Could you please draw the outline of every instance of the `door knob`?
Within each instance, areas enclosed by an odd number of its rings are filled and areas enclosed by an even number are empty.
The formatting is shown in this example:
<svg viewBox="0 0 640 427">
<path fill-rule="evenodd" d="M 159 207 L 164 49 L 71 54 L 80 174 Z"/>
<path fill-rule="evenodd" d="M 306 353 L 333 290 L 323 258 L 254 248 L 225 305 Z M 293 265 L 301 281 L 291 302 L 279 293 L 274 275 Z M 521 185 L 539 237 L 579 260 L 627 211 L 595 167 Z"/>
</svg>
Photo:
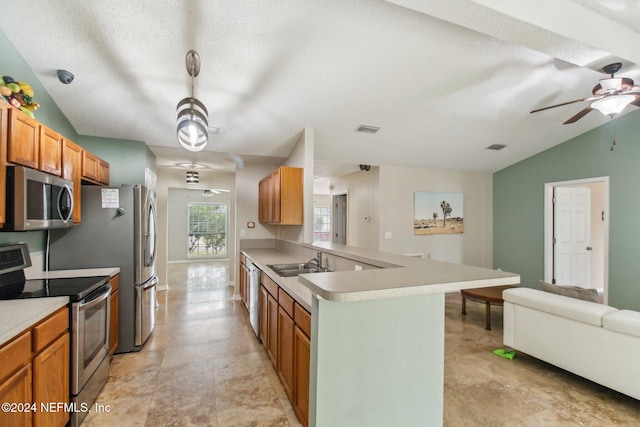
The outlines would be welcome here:
<svg viewBox="0 0 640 427">
<path fill-rule="evenodd" d="M 587 247 L 586 248 L 587 251 L 591 251 L 593 248 L 589 246 Z"/>
</svg>

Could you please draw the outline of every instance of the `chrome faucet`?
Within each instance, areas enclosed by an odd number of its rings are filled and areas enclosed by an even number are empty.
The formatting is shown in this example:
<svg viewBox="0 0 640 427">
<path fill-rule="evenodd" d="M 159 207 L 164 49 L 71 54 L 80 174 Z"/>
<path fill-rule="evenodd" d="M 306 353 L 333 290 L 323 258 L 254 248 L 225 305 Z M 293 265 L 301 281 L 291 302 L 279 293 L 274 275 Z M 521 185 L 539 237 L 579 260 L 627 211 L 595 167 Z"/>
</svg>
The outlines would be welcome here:
<svg viewBox="0 0 640 427">
<path fill-rule="evenodd" d="M 316 257 L 307 262 L 307 264 L 315 263 L 316 267 L 319 269 L 323 268 L 322 267 L 322 252 L 320 251 L 318 251 Z"/>
</svg>

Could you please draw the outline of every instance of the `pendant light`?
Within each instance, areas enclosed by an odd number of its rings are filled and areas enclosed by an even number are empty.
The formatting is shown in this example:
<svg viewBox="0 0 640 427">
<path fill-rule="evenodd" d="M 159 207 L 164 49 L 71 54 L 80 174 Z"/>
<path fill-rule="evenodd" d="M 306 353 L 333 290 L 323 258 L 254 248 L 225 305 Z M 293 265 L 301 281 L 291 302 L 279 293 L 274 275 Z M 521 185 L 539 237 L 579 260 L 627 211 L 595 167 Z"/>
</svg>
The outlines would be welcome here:
<svg viewBox="0 0 640 427">
<path fill-rule="evenodd" d="M 182 147 L 193 152 L 197 152 L 204 149 L 208 141 L 208 111 L 204 104 L 194 96 L 194 80 L 200 71 L 200 57 L 196 51 L 190 50 L 186 56 L 186 67 L 188 72 L 191 77 L 191 96 L 183 99 L 177 104 L 177 138 Z"/>
</svg>

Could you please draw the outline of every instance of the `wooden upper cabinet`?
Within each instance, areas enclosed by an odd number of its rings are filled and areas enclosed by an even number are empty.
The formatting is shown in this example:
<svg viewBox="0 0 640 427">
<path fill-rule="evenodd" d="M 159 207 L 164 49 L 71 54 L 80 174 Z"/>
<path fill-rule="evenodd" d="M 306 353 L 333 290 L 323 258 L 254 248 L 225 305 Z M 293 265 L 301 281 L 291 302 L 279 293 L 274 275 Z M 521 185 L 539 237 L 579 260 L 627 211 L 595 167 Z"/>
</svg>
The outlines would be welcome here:
<svg viewBox="0 0 640 427">
<path fill-rule="evenodd" d="M 110 181 L 110 164 L 94 155 L 94 154 L 84 150 L 82 160 L 82 170 L 81 179 L 96 184 L 109 185 Z"/>
<path fill-rule="evenodd" d="M 98 167 L 99 161 L 97 157 L 93 154 L 87 151 L 83 151 L 82 164 L 82 171 L 81 175 L 83 179 L 87 179 L 92 180 L 98 182 Z"/>
<path fill-rule="evenodd" d="M 9 108 L 9 126 L 8 133 L 7 162 L 22 165 L 35 169 L 39 169 L 40 137 L 40 123 L 15 108 Z"/>
<path fill-rule="evenodd" d="M 259 185 L 259 221 L 262 223 L 285 225 L 303 225 L 303 169 L 299 168 L 282 166 L 261 181 Z"/>
<path fill-rule="evenodd" d="M 101 159 L 97 159 L 99 160 L 98 167 L 98 179 L 99 183 L 107 185 L 109 185 L 110 181 L 110 167 L 109 163 Z"/>
<path fill-rule="evenodd" d="M 73 182 L 74 189 L 73 194 L 74 199 L 73 218 L 73 223 L 78 225 L 81 221 L 81 174 L 83 149 L 71 141 L 63 137 L 62 156 L 62 177 Z"/>
<path fill-rule="evenodd" d="M 40 125 L 40 133 L 38 169 L 47 173 L 58 176 L 62 176 L 62 153 L 63 137 L 59 134 L 51 129 L 43 125 Z"/>
</svg>

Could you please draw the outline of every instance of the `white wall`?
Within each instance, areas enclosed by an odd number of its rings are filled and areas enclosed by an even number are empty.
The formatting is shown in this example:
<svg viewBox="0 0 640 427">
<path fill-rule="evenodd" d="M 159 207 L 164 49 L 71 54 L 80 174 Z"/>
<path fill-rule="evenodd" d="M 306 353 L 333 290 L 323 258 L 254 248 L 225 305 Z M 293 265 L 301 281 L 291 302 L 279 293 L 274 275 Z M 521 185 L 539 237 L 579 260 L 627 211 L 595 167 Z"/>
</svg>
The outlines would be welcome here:
<svg viewBox="0 0 640 427">
<path fill-rule="evenodd" d="M 383 165 L 379 167 L 379 250 L 396 253 L 421 253 L 432 259 L 492 268 L 492 174 L 485 174 L 427 170 L 425 169 Z M 455 235 L 414 236 L 413 231 L 414 195 L 415 191 L 449 192 L 461 192 L 464 196 L 464 233 Z M 392 232 L 392 239 L 386 239 L 384 232 Z"/>
<path fill-rule="evenodd" d="M 313 202 L 314 158 L 314 130 L 310 128 L 305 128 L 289 156 L 281 165 L 286 166 L 303 168 L 303 226 L 282 226 L 278 227 L 278 238 L 291 241 L 308 243 L 312 243 L 313 239 Z"/>
<path fill-rule="evenodd" d="M 227 229 L 228 233 L 235 230 L 235 218 L 231 201 L 232 192 L 216 194 L 210 197 L 204 197 L 202 194 L 202 189 L 194 189 L 190 188 L 170 188 L 168 191 L 168 210 L 167 215 L 169 219 L 167 238 L 168 242 L 167 257 L 168 262 L 206 261 L 207 259 L 220 258 L 226 259 L 232 256 L 232 251 L 234 240 L 228 237 L 227 255 L 214 257 L 213 255 L 209 257 L 204 256 L 188 257 L 188 204 L 196 202 L 201 203 L 225 203 L 228 207 L 228 220 Z M 221 186 L 217 186 L 214 188 L 221 188 Z"/>
<path fill-rule="evenodd" d="M 169 226 L 168 205 L 169 188 L 194 188 L 186 185 L 186 170 L 163 167 L 157 167 L 157 190 L 156 194 L 158 214 L 158 259 L 156 268 L 159 281 L 159 288 L 163 290 L 167 285 L 168 236 L 171 231 Z M 199 171 L 200 182 L 196 187 L 200 189 L 209 188 L 218 188 L 230 190 L 229 195 L 230 213 L 229 237 L 230 265 L 234 262 L 236 247 L 235 224 L 233 220 L 235 216 L 235 181 L 234 174 Z M 230 280 L 232 280 L 234 272 L 230 271 Z"/>
<path fill-rule="evenodd" d="M 379 197 L 379 167 L 372 167 L 370 171 L 360 171 L 332 179 L 331 184 L 331 195 L 347 194 L 347 245 L 373 249 L 378 249 L 380 220 L 379 209 L 379 200 L 385 200 Z M 369 222 L 364 220 L 365 215 L 369 217 Z"/>
</svg>

